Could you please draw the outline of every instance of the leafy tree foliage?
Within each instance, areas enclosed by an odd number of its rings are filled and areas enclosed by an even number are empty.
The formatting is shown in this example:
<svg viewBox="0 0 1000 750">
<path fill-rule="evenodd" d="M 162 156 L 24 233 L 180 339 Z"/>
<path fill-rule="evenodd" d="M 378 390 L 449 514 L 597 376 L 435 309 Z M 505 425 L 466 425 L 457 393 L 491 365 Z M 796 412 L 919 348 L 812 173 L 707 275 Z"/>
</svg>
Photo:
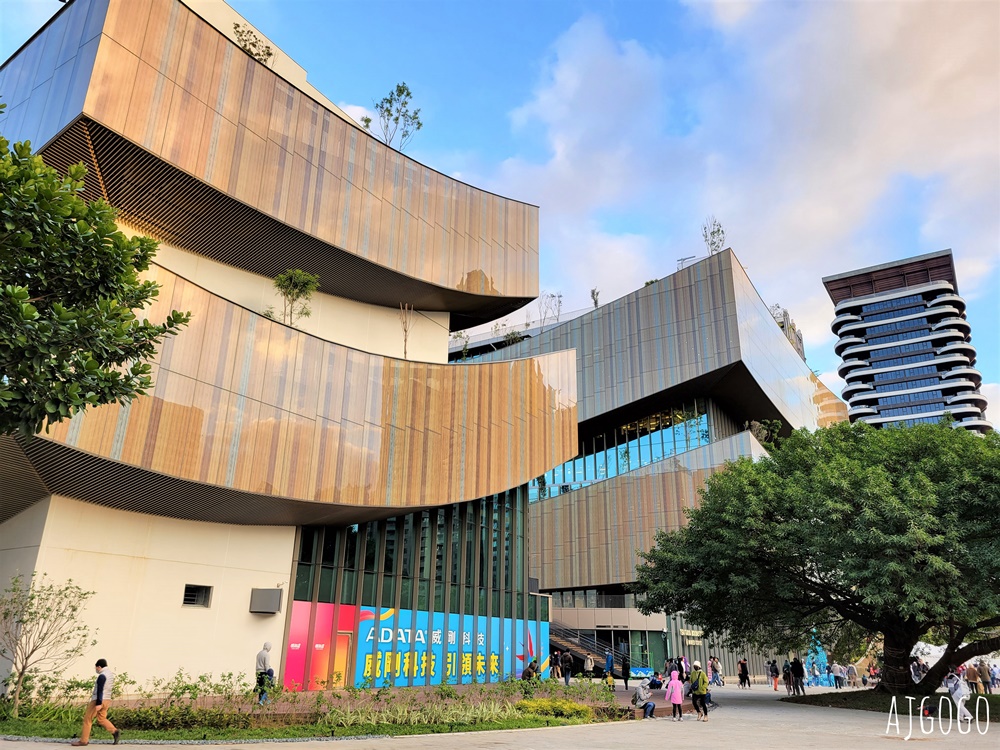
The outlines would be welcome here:
<svg viewBox="0 0 1000 750">
<path fill-rule="evenodd" d="M 147 269 L 158 245 L 146 237 L 128 238 L 116 229 L 115 210 L 102 200 L 89 204 L 81 198 L 86 170 L 82 164 L 71 166 L 64 178 L 31 152 L 29 141 L 12 145 L 0 136 L 0 434 L 35 434 L 47 424 L 68 418 L 89 405 L 129 401 L 151 387 L 149 359 L 155 355 L 158 345 L 188 322 L 189 314 L 172 311 L 159 326 L 135 315 L 158 295 L 158 284 L 138 278 Z"/>
<path fill-rule="evenodd" d="M 712 215 L 705 220 L 702 227 L 703 240 L 710 255 L 716 254 L 725 249 L 726 234 L 724 229 L 720 222 Z"/>
<path fill-rule="evenodd" d="M 248 23 L 234 23 L 233 26 L 237 44 L 246 52 L 253 57 L 259 62 L 266 65 L 272 57 L 274 53 L 271 47 L 265 43 L 252 29 Z"/>
<path fill-rule="evenodd" d="M 44 575 L 40 578 L 33 576 L 28 582 L 20 574 L 12 579 L 0 598 L 0 656 L 11 663 L 11 673 L 9 679 L 13 719 L 18 717 L 26 678 L 30 675 L 61 672 L 70 662 L 96 643 L 90 636 L 90 629 L 80 618 L 88 600 L 94 592 L 84 590 L 70 580 L 62 584 L 51 583 Z"/>
<path fill-rule="evenodd" d="M 855 652 L 866 639 L 882 637 L 884 656 L 884 688 L 892 692 L 930 693 L 939 686 L 948 666 L 1000 649 L 1000 436 L 994 432 L 984 437 L 944 424 L 877 430 L 861 423 L 841 424 L 811 433 L 801 430 L 774 445 L 771 455 L 758 461 L 743 458 L 708 478 L 700 507 L 690 512 L 687 527 L 660 535 L 638 570 L 637 590 L 647 595 L 640 608 L 647 613 L 682 611 L 720 642 L 786 649 L 803 648 L 813 633 L 836 653 Z M 946 643 L 945 655 L 916 686 L 908 672 L 908 657 L 920 639 Z"/>
<path fill-rule="evenodd" d="M 320 280 L 319 276 L 297 269 L 290 269 L 276 276 L 273 286 L 282 299 L 281 322 L 287 325 L 294 326 L 296 319 L 311 316 L 311 309 L 308 303 L 319 286 Z M 268 307 L 263 313 L 267 318 L 278 319 L 274 307 Z"/>
<path fill-rule="evenodd" d="M 374 105 L 380 131 L 374 132 L 371 128 L 373 120 L 369 117 L 361 118 L 364 128 L 372 132 L 387 145 L 392 146 L 398 134 L 399 137 L 398 151 L 403 151 L 413 137 L 422 127 L 419 108 L 410 111 L 411 91 L 405 82 L 401 82 L 385 97 Z"/>
</svg>

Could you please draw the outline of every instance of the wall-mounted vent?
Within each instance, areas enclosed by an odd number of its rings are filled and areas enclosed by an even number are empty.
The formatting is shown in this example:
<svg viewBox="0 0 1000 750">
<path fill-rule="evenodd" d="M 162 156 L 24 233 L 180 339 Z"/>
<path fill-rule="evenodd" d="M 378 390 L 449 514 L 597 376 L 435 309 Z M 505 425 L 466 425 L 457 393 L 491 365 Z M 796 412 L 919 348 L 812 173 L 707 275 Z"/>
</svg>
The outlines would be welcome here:
<svg viewBox="0 0 1000 750">
<path fill-rule="evenodd" d="M 187 584 L 185 586 L 182 603 L 184 606 L 203 607 L 208 608 L 211 604 L 212 587 L 210 586 Z"/>
<path fill-rule="evenodd" d="M 249 610 L 251 613 L 264 614 L 275 614 L 280 613 L 282 600 L 282 589 L 278 588 L 252 588 L 251 593 L 250 606 Z"/>
</svg>

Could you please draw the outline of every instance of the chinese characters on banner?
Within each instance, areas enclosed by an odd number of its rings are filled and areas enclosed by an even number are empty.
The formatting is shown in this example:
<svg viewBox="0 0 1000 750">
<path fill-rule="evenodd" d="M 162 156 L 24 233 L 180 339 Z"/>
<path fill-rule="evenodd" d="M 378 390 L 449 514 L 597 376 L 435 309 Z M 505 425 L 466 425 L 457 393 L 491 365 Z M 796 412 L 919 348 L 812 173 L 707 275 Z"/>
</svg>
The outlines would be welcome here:
<svg viewBox="0 0 1000 750">
<path fill-rule="evenodd" d="M 421 684 L 492 682 L 519 675 L 532 659 L 538 657 L 544 677 L 548 667 L 548 622 L 536 623 L 509 619 L 341 605 L 334 628 L 334 605 L 294 601 L 292 605 L 289 639 L 282 671 L 285 686 L 291 689 L 322 689 L 352 682 L 356 686 Z M 359 621 L 358 629 L 353 629 L 356 616 Z"/>
</svg>

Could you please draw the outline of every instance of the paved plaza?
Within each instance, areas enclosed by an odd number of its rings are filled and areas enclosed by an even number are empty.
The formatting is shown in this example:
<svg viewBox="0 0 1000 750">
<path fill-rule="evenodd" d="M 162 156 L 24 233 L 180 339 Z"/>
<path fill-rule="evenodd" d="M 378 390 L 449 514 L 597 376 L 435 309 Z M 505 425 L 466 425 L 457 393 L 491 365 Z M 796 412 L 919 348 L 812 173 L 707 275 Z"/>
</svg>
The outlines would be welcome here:
<svg viewBox="0 0 1000 750">
<path fill-rule="evenodd" d="M 553 728 L 357 740 L 268 743 L 275 750 L 329 750 L 343 746 L 350 750 L 469 750 L 473 748 L 536 750 L 619 750 L 626 748 L 696 747 L 747 750 L 759 748 L 806 748 L 829 749 L 887 747 L 903 742 L 908 730 L 906 716 L 900 718 L 900 735 L 886 733 L 887 717 L 878 713 L 797 705 L 779 702 L 780 695 L 761 687 L 744 692 L 734 686 L 712 692 L 721 705 L 706 724 L 687 719 L 682 724 L 663 719 Z M 917 724 L 909 741 L 935 747 L 1000 748 L 1000 727 L 996 723 L 983 736 L 977 733 L 974 725 L 970 734 L 960 735 L 955 724 L 949 736 L 942 736 L 935 725 L 934 733 L 922 736 Z M 9 741 L 0 746 L 4 750 L 41 750 L 49 746 L 66 746 L 66 742 L 33 742 Z M 157 745 L 167 748 L 187 747 L 179 745 Z"/>
</svg>

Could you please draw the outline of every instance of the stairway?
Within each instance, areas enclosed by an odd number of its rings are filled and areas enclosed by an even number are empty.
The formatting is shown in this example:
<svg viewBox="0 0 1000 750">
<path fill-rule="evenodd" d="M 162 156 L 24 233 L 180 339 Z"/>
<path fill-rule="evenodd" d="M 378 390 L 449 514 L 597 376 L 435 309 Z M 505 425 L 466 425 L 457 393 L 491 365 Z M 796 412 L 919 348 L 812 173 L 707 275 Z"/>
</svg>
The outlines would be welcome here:
<svg viewBox="0 0 1000 750">
<path fill-rule="evenodd" d="M 580 635 L 577 630 L 569 628 L 556 621 L 551 621 L 549 629 L 550 648 L 569 653 L 573 656 L 574 661 L 573 674 L 583 671 L 584 658 L 588 652 L 593 656 L 595 663 L 595 674 L 603 675 L 607 645 L 601 643 L 592 637 Z M 630 657 L 631 668 L 652 668 L 644 659 Z M 614 654 L 614 670 L 621 675 L 621 654 L 616 650 Z"/>
</svg>

